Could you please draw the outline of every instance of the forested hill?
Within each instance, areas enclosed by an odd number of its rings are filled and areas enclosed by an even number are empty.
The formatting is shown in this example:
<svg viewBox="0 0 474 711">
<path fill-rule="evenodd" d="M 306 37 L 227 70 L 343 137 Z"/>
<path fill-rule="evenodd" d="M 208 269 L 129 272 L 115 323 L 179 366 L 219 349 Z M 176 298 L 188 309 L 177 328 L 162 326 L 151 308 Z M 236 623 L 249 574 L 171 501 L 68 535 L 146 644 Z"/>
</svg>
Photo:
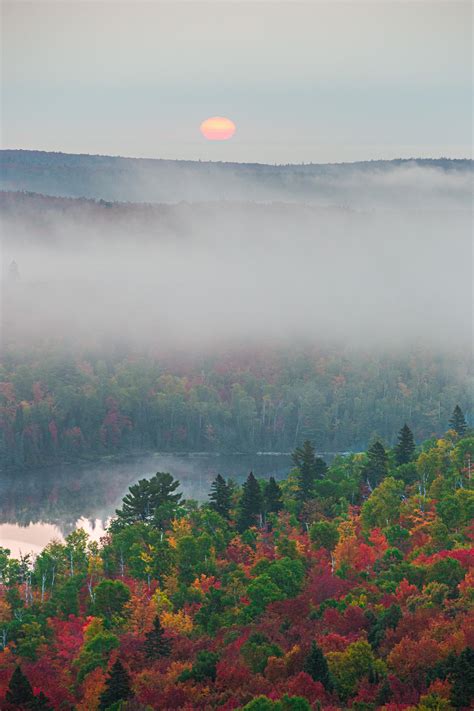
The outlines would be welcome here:
<svg viewBox="0 0 474 711">
<path fill-rule="evenodd" d="M 215 200 L 289 200 L 355 206 L 407 204 L 416 207 L 423 205 L 436 205 L 440 199 L 456 205 L 468 205 L 472 172 L 472 160 L 420 159 L 363 162 L 340 164 L 276 165 L 145 159 L 70 154 L 23 150 L 5 150 L 1 152 L 2 167 L 0 185 L 1 190 L 25 190 L 66 197 L 87 197 L 114 201 L 167 202 Z"/>
<path fill-rule="evenodd" d="M 469 711 L 474 703 L 473 565 L 472 526 L 474 503 L 471 473 L 474 440 L 458 407 L 443 438 L 416 446 L 410 428 L 403 427 L 392 452 L 376 441 L 365 453 L 337 458 L 329 467 L 316 455 L 309 440 L 293 453 L 295 468 L 284 481 L 258 480 L 251 472 L 241 487 L 218 475 L 210 487 L 208 502 L 200 506 L 182 497 L 177 480 L 164 471 L 131 486 L 101 542 L 91 541 L 84 529 L 74 530 L 64 542 L 52 541 L 34 559 L 28 554 L 16 559 L 0 546 L 0 705 L 3 711 L 26 709 L 94 711 L 212 711 Z"/>
<path fill-rule="evenodd" d="M 445 429 L 452 408 L 459 401 L 470 422 L 468 383 L 469 357 L 459 360 L 426 352 L 401 356 L 380 356 L 375 353 L 349 357 L 338 350 L 267 350 L 215 354 L 206 358 L 116 356 L 77 352 L 73 355 L 35 348 L 23 354 L 6 352 L 0 371 L 0 466 L 21 468 L 127 452 L 150 451 L 286 452 L 309 437 L 320 451 L 360 450 L 376 433 L 390 444 L 394 442 L 401 422 L 409 422 L 417 439 L 437 435 Z"/>
</svg>

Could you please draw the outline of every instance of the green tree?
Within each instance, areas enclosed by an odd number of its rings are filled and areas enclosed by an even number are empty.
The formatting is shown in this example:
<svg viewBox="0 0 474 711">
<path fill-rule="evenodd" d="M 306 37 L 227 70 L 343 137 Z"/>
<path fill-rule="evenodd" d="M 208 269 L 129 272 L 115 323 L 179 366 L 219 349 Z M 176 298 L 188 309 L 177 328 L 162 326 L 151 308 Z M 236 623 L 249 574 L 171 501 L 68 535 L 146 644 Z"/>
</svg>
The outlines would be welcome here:
<svg viewBox="0 0 474 711">
<path fill-rule="evenodd" d="M 225 519 L 229 519 L 229 515 L 231 506 L 231 488 L 229 485 L 219 473 L 211 485 L 211 490 L 209 497 L 211 502 L 210 507 Z"/>
<path fill-rule="evenodd" d="M 464 578 L 465 574 L 465 570 L 459 561 L 453 558 L 446 557 L 438 560 L 430 566 L 426 576 L 427 583 L 432 582 L 442 583 L 448 586 L 453 593 L 455 589 Z"/>
<path fill-rule="evenodd" d="M 461 436 L 465 434 L 467 430 L 467 424 L 462 410 L 459 405 L 456 405 L 454 409 L 451 417 L 449 423 L 449 427 L 454 430 L 457 434 Z"/>
<path fill-rule="evenodd" d="M 386 528 L 398 522 L 403 491 L 403 484 L 392 477 L 387 477 L 371 494 L 369 498 L 364 503 L 361 510 L 361 519 L 365 530 L 376 527 Z"/>
<path fill-rule="evenodd" d="M 282 650 L 275 644 L 270 642 L 268 638 L 263 634 L 258 632 L 250 635 L 247 641 L 241 646 L 241 653 L 247 665 L 254 674 L 263 674 L 267 665 L 268 660 L 271 656 L 278 657 L 282 657 Z"/>
<path fill-rule="evenodd" d="M 364 468 L 363 473 L 370 487 L 374 488 L 384 479 L 388 472 L 388 458 L 387 453 L 383 445 L 380 441 L 376 441 L 368 448 L 367 453 L 368 461 Z"/>
<path fill-rule="evenodd" d="M 313 489 L 317 474 L 317 468 L 315 452 L 314 448 L 309 440 L 305 440 L 302 447 L 296 448 L 292 455 L 292 459 L 298 471 L 297 476 L 297 498 L 302 504 L 313 497 Z"/>
<path fill-rule="evenodd" d="M 269 603 L 281 599 L 285 596 L 280 589 L 272 580 L 268 574 L 265 573 L 256 577 L 249 585 L 247 589 L 247 595 L 250 602 L 245 611 L 246 615 L 252 619 L 261 614 Z"/>
<path fill-rule="evenodd" d="M 251 471 L 243 485 L 237 521 L 237 527 L 240 532 L 244 532 L 248 528 L 257 524 L 259 516 L 262 514 L 263 504 L 261 492 L 259 484 Z"/>
<path fill-rule="evenodd" d="M 17 666 L 12 674 L 6 694 L 6 701 L 16 709 L 32 709 L 35 701 L 35 698 L 32 687 L 29 681 L 22 671 L 19 665 Z"/>
<path fill-rule="evenodd" d="M 314 681 L 321 682 L 328 691 L 332 688 L 332 684 L 327 661 L 322 651 L 315 641 L 312 641 L 310 651 L 304 662 L 303 670 L 311 676 Z"/>
<path fill-rule="evenodd" d="M 454 663 L 450 677 L 452 683 L 451 698 L 452 704 L 457 708 L 472 708 L 474 703 L 474 649 L 467 647 L 461 653 Z"/>
<path fill-rule="evenodd" d="M 395 449 L 395 459 L 398 466 L 409 463 L 413 458 L 415 451 L 415 444 L 413 434 L 406 422 L 398 434 L 398 443 Z"/>
<path fill-rule="evenodd" d="M 93 592 L 94 598 L 93 606 L 95 613 L 109 620 L 115 617 L 120 617 L 123 611 L 124 605 L 130 600 L 130 590 L 124 583 L 118 580 L 111 580 L 107 579 L 102 581 L 95 587 Z"/>
<path fill-rule="evenodd" d="M 281 495 L 281 488 L 278 484 L 273 476 L 271 476 L 265 486 L 264 493 L 264 507 L 266 513 L 278 513 L 283 507 Z"/>
<path fill-rule="evenodd" d="M 159 616 L 157 615 L 154 620 L 153 627 L 145 636 L 145 653 L 147 658 L 151 660 L 155 660 L 159 658 L 169 656 L 171 652 L 171 640 L 165 636 L 165 631 L 161 624 Z"/>
<path fill-rule="evenodd" d="M 338 528 L 337 524 L 332 521 L 322 521 L 317 521 L 312 524 L 309 531 L 310 539 L 317 548 L 325 548 L 330 551 L 334 550 L 339 538 Z"/>
<path fill-rule="evenodd" d="M 132 694 L 130 682 L 130 677 L 118 658 L 112 667 L 106 682 L 105 688 L 101 695 L 99 707 L 100 711 L 104 711 L 114 704 L 121 701 L 125 701 L 130 698 Z"/>
<path fill-rule="evenodd" d="M 215 682 L 217 663 L 219 659 L 219 655 L 216 653 L 202 650 L 198 653 L 195 662 L 190 670 L 185 670 L 179 677 L 179 681 L 193 680 L 199 682 L 209 679 Z"/>
<path fill-rule="evenodd" d="M 182 497 L 182 493 L 175 493 L 180 484 L 179 481 L 173 479 L 171 474 L 158 472 L 149 480 L 143 479 L 129 488 L 129 492 L 123 499 L 122 508 L 115 511 L 117 516 L 112 525 L 112 529 L 119 529 L 125 525 L 137 522 L 147 523 L 160 528 L 165 528 L 169 522 L 176 515 Z"/>
</svg>

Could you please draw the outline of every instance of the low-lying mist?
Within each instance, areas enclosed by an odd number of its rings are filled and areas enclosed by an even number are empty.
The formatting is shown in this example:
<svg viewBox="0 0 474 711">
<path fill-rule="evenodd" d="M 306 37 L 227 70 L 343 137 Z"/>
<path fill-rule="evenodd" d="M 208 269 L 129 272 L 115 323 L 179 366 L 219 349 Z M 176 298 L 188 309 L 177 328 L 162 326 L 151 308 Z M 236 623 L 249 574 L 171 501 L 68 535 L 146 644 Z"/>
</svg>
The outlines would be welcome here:
<svg viewBox="0 0 474 711">
<path fill-rule="evenodd" d="M 3 193 L 3 341 L 7 343 L 52 338 L 84 343 L 128 343 L 136 347 L 208 348 L 220 344 L 309 342 L 395 348 L 413 344 L 446 348 L 468 346 L 471 334 L 471 214 L 464 200 L 465 176 L 460 194 L 452 177 L 446 180 L 444 199 L 438 174 L 433 195 L 440 194 L 437 207 L 384 209 L 377 198 L 378 172 L 366 173 L 364 185 L 374 184 L 374 210 L 290 203 L 217 202 L 152 205 L 55 198 L 25 193 Z M 433 180 L 432 171 L 418 168 L 421 194 L 429 192 Z M 9 265 L 16 261 L 19 277 Z M 464 205 L 453 210 L 453 200 Z"/>
</svg>

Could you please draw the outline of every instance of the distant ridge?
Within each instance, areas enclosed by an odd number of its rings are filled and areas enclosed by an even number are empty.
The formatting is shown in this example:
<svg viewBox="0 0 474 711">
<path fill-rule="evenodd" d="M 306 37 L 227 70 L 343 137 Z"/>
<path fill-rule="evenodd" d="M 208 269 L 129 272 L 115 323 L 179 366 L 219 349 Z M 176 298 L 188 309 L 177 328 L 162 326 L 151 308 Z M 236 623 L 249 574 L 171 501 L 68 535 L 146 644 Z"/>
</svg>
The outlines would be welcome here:
<svg viewBox="0 0 474 711">
<path fill-rule="evenodd" d="M 452 182 L 446 187 L 462 201 L 466 199 L 468 181 L 463 181 L 472 171 L 473 163 L 471 159 L 418 158 L 340 163 L 274 165 L 255 163 L 210 162 L 146 158 L 135 158 L 39 151 L 5 149 L 0 152 L 0 189 L 8 191 L 27 191 L 62 197 L 81 197 L 111 201 L 161 203 L 166 202 L 224 200 L 270 201 L 274 200 L 314 202 L 321 205 L 334 204 L 356 206 L 367 206 L 369 192 L 376 203 L 390 204 L 395 196 L 394 190 L 403 192 L 403 202 L 417 200 L 422 194 L 423 200 L 444 191 L 446 178 Z M 430 182 L 423 186 L 420 171 L 430 176 Z"/>
</svg>

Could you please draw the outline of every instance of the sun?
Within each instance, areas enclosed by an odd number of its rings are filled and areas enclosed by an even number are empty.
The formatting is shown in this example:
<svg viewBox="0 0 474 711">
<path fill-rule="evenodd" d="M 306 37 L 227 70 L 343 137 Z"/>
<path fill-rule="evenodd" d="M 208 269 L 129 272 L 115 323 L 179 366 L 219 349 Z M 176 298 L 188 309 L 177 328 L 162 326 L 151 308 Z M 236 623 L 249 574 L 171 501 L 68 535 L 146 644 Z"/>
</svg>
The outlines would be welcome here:
<svg viewBox="0 0 474 711">
<path fill-rule="evenodd" d="M 200 131 L 205 138 L 209 140 L 217 140 L 217 141 L 230 139 L 234 134 L 236 130 L 236 124 L 230 119 L 225 117 L 215 116 L 203 121 L 200 126 Z"/>
</svg>

